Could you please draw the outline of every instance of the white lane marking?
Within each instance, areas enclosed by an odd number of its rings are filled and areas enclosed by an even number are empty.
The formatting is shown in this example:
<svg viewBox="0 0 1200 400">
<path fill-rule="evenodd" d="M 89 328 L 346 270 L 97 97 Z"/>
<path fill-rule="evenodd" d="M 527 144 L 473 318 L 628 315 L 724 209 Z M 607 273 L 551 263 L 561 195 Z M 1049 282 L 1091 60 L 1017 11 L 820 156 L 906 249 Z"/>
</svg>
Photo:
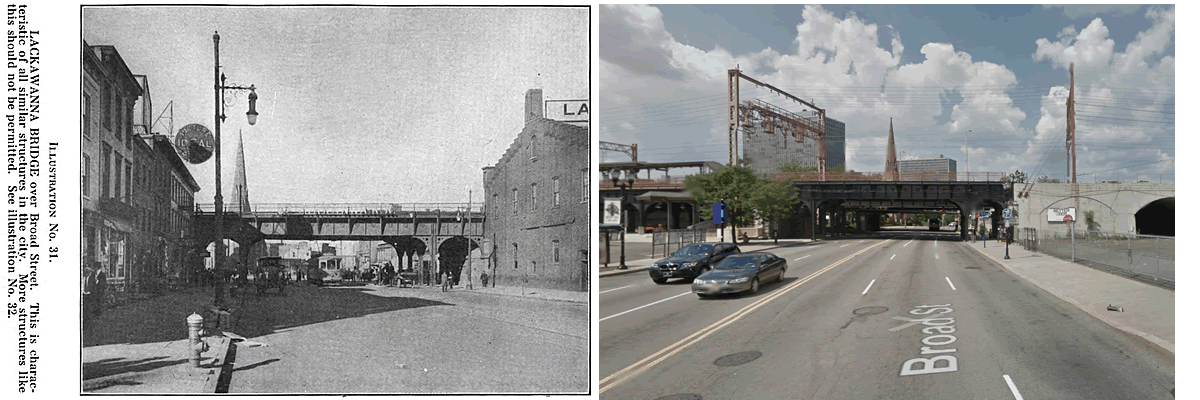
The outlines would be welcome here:
<svg viewBox="0 0 1200 400">
<path fill-rule="evenodd" d="M 805 255 L 805 256 L 797 258 L 794 260 L 798 260 L 809 257 L 811 255 Z"/>
<path fill-rule="evenodd" d="M 947 276 L 946 278 L 945 278 L 951 287 L 952 289 L 956 291 L 956 289 L 953 284 Z"/>
<path fill-rule="evenodd" d="M 893 254 L 893 256 L 888 260 L 894 259 L 894 258 L 896 255 L 897 254 Z"/>
<path fill-rule="evenodd" d="M 914 240 L 915 240 L 915 236 L 912 240 L 911 238 L 909 242 L 908 242 L 903 246 L 901 247 L 905 247 L 909 244 Z"/>
<path fill-rule="evenodd" d="M 875 279 L 873 279 L 862 293 L 864 295 L 866 294 L 875 281 Z"/>
<path fill-rule="evenodd" d="M 1023 398 L 1012 380 L 1006 373 L 1003 377 L 1012 392 L 1016 400 L 1023 400 Z"/>
<path fill-rule="evenodd" d="M 941 258 L 937 255 L 939 254 L 935 254 L 935 259 L 939 259 Z"/>
<path fill-rule="evenodd" d="M 865 240 L 860 240 L 859 243 L 861 243 Z"/>
<path fill-rule="evenodd" d="M 665 299 L 661 300 L 632 309 L 603 318 L 598 321 L 600 322 L 618 316 L 634 311 L 647 307 L 679 297 L 693 293 L 690 291 Z"/>
<path fill-rule="evenodd" d="M 599 292 L 601 294 L 614 291 L 633 286 L 634 285 L 628 285 L 622 287 L 611 289 Z"/>
<path fill-rule="evenodd" d="M 846 245 L 839 246 L 839 248 L 843 248 L 849 245 L 850 244 L 844 244 Z"/>
</svg>

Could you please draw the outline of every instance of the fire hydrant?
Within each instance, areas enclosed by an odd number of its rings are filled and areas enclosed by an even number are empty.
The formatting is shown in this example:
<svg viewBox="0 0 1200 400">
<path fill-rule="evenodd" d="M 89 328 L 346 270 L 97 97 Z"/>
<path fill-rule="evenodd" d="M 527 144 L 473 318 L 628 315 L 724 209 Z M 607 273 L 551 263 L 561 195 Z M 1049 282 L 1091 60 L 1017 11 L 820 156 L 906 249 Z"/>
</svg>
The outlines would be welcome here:
<svg viewBox="0 0 1200 400">
<path fill-rule="evenodd" d="M 203 323 L 203 317 L 193 312 L 187 319 L 190 352 L 189 359 L 192 367 L 199 368 L 200 364 L 201 354 L 209 349 L 207 343 L 201 340 L 200 335 Z"/>
</svg>

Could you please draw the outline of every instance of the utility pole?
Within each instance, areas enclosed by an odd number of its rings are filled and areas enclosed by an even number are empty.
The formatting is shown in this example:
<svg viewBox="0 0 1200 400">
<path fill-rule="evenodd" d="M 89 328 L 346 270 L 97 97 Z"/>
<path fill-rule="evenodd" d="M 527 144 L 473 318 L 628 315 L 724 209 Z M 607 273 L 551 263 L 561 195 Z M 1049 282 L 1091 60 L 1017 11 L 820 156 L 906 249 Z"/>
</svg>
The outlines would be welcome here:
<svg viewBox="0 0 1200 400">
<path fill-rule="evenodd" d="M 728 141 L 729 155 L 729 166 L 737 166 L 737 158 L 736 135 L 739 122 L 739 82 L 740 70 L 736 69 L 727 71 L 728 75 L 729 105 Z"/>
<path fill-rule="evenodd" d="M 1074 83 L 1073 62 L 1069 67 L 1070 82 L 1069 95 L 1067 102 L 1067 131 L 1069 158 L 1070 179 L 1072 184 L 1072 196 L 1074 199 L 1076 210 L 1079 210 L 1079 195 L 1077 179 L 1076 148 L 1075 109 L 1074 105 L 1075 101 L 1074 96 Z M 1074 221 L 1071 222 L 1073 227 Z"/>
</svg>

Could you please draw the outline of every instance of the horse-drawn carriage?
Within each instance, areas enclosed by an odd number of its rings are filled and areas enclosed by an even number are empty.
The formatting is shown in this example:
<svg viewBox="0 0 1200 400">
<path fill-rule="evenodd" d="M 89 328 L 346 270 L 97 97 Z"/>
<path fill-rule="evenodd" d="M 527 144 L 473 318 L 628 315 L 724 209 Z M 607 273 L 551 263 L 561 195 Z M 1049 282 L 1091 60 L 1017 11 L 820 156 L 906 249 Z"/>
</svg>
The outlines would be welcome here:
<svg viewBox="0 0 1200 400">
<path fill-rule="evenodd" d="M 254 267 L 247 275 L 250 280 L 250 285 L 254 287 L 256 292 L 260 295 L 265 294 L 268 289 L 278 289 L 279 293 L 283 294 L 286 286 L 291 282 L 286 267 L 283 265 L 281 257 L 273 256 L 260 257 Z"/>
</svg>

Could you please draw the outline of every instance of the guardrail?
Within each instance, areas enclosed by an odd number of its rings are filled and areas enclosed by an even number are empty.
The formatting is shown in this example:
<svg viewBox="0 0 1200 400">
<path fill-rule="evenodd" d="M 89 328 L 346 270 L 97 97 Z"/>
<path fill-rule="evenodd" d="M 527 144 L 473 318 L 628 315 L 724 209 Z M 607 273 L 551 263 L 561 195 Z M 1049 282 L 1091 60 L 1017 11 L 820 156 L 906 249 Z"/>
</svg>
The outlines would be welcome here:
<svg viewBox="0 0 1200 400">
<path fill-rule="evenodd" d="M 309 213 L 314 214 L 384 215 L 399 215 L 415 212 L 431 212 L 440 211 L 444 213 L 469 212 L 483 213 L 483 204 L 475 203 L 470 204 L 466 203 L 256 203 L 251 205 L 250 213 L 301 214 Z M 196 203 L 196 212 L 214 213 L 215 207 L 212 203 L 202 204 Z M 226 204 L 224 208 L 225 212 L 237 212 L 236 208 Z"/>
<path fill-rule="evenodd" d="M 1151 281 L 1167 281 L 1173 289 L 1175 279 L 1175 237 L 1170 237 L 1111 232 L 1076 230 L 1073 241 L 1070 236 L 1057 233 L 1050 235 L 1040 235 L 1036 228 L 1021 228 L 1014 239 L 1027 250 L 1040 252 L 1064 259 L 1095 266 L 1110 268 L 1118 272 Z"/>
</svg>

